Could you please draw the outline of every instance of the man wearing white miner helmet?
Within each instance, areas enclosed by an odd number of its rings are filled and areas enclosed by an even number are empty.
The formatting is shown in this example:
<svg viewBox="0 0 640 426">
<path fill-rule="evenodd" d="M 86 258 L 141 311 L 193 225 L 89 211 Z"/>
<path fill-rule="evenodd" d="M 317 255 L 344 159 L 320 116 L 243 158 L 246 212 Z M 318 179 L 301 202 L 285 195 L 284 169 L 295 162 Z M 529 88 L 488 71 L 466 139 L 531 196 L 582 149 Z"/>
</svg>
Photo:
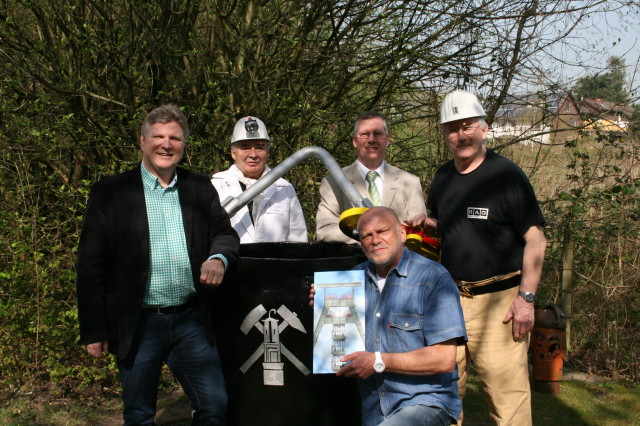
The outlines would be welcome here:
<svg viewBox="0 0 640 426">
<path fill-rule="evenodd" d="M 283 178 L 280 178 L 235 214 L 231 219 L 231 224 L 239 235 L 241 244 L 257 242 L 307 242 L 307 230 L 301 206 L 293 186 Z M 267 165 L 271 143 L 265 124 L 257 117 L 244 117 L 235 124 L 230 147 L 231 155 L 235 163 L 228 170 L 214 174 L 211 181 L 222 201 L 229 196 L 237 197 L 271 169 Z"/>
<path fill-rule="evenodd" d="M 459 385 L 461 398 L 465 393 L 468 359 L 472 360 L 489 399 L 491 419 L 498 425 L 531 425 L 531 400 L 527 361 L 528 337 L 534 323 L 534 300 L 542 270 L 546 242 L 542 229 L 544 218 L 529 180 L 516 164 L 486 148 L 484 141 L 488 133 L 484 110 L 474 94 L 459 89 L 446 95 L 441 107 L 441 131 L 453 159 L 438 169 L 430 187 L 427 204 L 431 217 L 417 215 L 411 222 L 441 235 L 441 262 L 449 271 L 459 287 L 468 337 L 467 346 L 459 346 L 457 359 L 460 377 Z"/>
</svg>

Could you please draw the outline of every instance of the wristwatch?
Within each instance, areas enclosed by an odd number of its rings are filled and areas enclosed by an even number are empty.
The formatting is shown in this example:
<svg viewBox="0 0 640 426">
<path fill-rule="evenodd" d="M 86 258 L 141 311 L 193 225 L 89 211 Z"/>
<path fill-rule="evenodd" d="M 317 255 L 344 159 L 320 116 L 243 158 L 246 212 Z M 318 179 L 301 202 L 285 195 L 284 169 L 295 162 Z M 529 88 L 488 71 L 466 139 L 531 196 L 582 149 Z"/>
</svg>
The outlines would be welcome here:
<svg viewBox="0 0 640 426">
<path fill-rule="evenodd" d="M 535 299 L 535 294 L 536 293 L 519 291 L 518 294 L 520 296 L 527 302 L 529 303 L 533 303 Z"/>
<path fill-rule="evenodd" d="M 375 352 L 375 361 L 373 366 L 374 370 L 376 373 L 380 373 L 384 372 L 385 368 L 385 365 L 382 359 L 381 354 L 380 352 Z"/>
</svg>

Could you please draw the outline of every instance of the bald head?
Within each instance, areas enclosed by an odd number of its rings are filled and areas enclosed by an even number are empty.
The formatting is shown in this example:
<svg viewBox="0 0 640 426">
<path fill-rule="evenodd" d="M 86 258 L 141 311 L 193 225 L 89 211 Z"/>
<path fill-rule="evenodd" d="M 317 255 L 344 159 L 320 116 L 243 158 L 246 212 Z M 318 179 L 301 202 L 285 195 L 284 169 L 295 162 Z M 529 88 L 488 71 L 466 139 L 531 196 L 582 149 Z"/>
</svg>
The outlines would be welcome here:
<svg viewBox="0 0 640 426">
<path fill-rule="evenodd" d="M 383 207 L 373 207 L 368 210 L 360 217 L 357 227 L 364 253 L 376 269 L 376 273 L 382 277 L 386 277 L 389 271 L 397 265 L 402 255 L 403 249 L 403 244 L 406 238 L 406 232 L 395 212 L 389 208 Z"/>
<path fill-rule="evenodd" d="M 400 221 L 396 213 L 392 209 L 385 207 L 378 206 L 370 208 L 364 212 L 358 220 L 357 229 L 360 233 L 361 228 L 368 224 L 372 220 L 375 218 L 379 218 L 382 220 L 387 221 L 391 224 L 394 224 L 401 227 Z"/>
</svg>

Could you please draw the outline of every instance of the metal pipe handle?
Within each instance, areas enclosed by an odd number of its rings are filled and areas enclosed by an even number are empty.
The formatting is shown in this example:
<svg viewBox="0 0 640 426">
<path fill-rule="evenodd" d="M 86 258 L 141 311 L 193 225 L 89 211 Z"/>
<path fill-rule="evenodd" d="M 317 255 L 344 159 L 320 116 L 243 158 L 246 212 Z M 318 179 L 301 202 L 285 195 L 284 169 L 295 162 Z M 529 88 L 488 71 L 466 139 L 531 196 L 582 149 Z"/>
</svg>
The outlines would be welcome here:
<svg viewBox="0 0 640 426">
<path fill-rule="evenodd" d="M 229 196 L 222 201 L 222 206 L 231 217 L 256 196 L 298 164 L 310 157 L 316 158 L 322 161 L 339 186 L 355 207 L 374 207 L 369 199 L 360 195 L 355 186 L 345 174 L 342 169 L 335 160 L 325 149 L 315 146 L 304 148 L 296 152 L 275 167 L 268 173 L 259 179 L 249 188 L 236 198 Z"/>
</svg>

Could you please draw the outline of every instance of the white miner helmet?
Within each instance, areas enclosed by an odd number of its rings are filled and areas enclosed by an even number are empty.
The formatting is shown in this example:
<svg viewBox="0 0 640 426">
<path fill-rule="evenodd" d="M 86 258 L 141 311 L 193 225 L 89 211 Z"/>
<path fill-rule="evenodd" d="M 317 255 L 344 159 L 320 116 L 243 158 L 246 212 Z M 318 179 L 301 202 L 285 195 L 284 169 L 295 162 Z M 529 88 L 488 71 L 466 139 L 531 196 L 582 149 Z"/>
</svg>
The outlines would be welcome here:
<svg viewBox="0 0 640 426">
<path fill-rule="evenodd" d="M 259 118 L 248 116 L 243 118 L 242 118 L 235 124 L 231 142 L 231 144 L 241 141 L 248 140 L 262 140 L 270 142 L 270 139 L 265 125 Z"/>
<path fill-rule="evenodd" d="M 446 95 L 442 103 L 440 113 L 440 124 L 444 124 L 450 122 L 463 119 L 479 117 L 485 117 L 486 114 L 478 99 L 475 94 L 462 90 L 454 90 Z"/>
</svg>

